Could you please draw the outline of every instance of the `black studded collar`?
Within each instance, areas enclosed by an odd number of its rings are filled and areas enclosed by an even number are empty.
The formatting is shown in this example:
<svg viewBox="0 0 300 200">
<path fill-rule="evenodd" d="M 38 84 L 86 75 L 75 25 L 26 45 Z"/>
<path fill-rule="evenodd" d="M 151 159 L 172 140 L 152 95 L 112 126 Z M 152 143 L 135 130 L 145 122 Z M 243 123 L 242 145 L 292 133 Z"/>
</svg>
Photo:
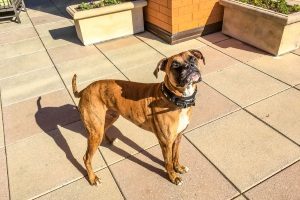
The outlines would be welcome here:
<svg viewBox="0 0 300 200">
<path fill-rule="evenodd" d="M 164 83 L 162 83 L 161 86 L 161 90 L 163 94 L 167 99 L 168 100 L 174 104 L 178 107 L 181 108 L 185 108 L 193 106 L 195 106 L 195 98 L 197 91 L 197 86 L 194 92 L 191 96 L 185 97 L 178 96 L 173 93 L 166 87 Z"/>
</svg>

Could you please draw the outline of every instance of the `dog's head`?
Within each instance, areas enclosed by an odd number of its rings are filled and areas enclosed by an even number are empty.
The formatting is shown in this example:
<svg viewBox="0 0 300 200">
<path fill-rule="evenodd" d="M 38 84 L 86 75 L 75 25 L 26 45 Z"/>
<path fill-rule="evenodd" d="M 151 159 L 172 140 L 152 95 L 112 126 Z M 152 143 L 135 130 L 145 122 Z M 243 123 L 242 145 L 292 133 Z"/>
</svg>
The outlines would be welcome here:
<svg viewBox="0 0 300 200">
<path fill-rule="evenodd" d="M 171 57 L 160 60 L 153 74 L 157 77 L 159 70 L 164 71 L 168 77 L 169 80 L 172 85 L 176 87 L 185 87 L 191 84 L 194 84 L 199 82 L 202 80 L 200 72 L 200 63 L 201 63 L 205 64 L 205 60 L 202 54 L 199 50 L 190 50 L 171 56 Z"/>
</svg>

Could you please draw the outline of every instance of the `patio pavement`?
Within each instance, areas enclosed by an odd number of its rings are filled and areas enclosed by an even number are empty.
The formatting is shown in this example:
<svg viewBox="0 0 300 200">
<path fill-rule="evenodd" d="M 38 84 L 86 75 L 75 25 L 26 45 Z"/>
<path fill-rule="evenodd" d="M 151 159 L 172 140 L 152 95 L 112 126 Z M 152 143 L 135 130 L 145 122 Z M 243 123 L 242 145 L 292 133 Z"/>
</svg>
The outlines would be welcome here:
<svg viewBox="0 0 300 200">
<path fill-rule="evenodd" d="M 147 32 L 91 46 L 82 46 L 77 38 L 73 24 L 65 11 L 66 5 L 75 3 L 66 0 L 38 1 L 31 0 L 25 1 L 29 11 L 21 15 L 22 24 L 0 22 L 0 84 L 1 88 L 0 159 L 0 199 L 122 199 L 260 199 L 300 199 L 300 119 L 300 50 L 276 58 L 219 32 L 171 46 L 165 43 L 151 33 Z M 86 135 L 75 106 L 79 101 L 73 97 L 70 86 L 73 74 L 77 73 L 79 90 L 98 79 L 120 79 L 143 82 L 162 82 L 163 72 L 156 80 L 152 73 L 159 59 L 189 49 L 200 49 L 206 58 L 207 65 L 202 69 L 203 81 L 198 86 L 197 102 L 194 108 L 191 124 L 185 132 L 181 148 L 181 161 L 192 170 L 183 176 L 183 186 L 175 186 L 168 181 L 164 170 L 160 148 L 156 139 L 153 135 L 120 118 L 109 131 L 109 136 L 119 138 L 119 142 L 111 145 L 104 141 L 95 156 L 93 167 L 102 180 L 100 187 L 91 187 L 87 180 L 82 158 L 86 149 Z"/>
</svg>

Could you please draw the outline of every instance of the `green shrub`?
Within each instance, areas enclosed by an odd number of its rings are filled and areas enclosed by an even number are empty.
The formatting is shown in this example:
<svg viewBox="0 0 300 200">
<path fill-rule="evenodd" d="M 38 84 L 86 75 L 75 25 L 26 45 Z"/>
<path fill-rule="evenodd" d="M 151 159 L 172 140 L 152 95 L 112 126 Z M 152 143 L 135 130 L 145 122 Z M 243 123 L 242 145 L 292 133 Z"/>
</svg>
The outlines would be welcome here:
<svg viewBox="0 0 300 200">
<path fill-rule="evenodd" d="M 122 2 L 122 0 L 106 0 L 94 1 L 92 0 L 88 2 L 82 2 L 77 8 L 77 10 L 87 10 L 95 8 L 98 8 L 106 6 L 118 4 Z"/>
<path fill-rule="evenodd" d="M 241 1 L 241 2 L 253 5 L 267 9 L 277 12 L 285 14 L 289 14 L 295 12 L 299 12 L 300 10 L 300 5 L 288 5 L 286 1 L 287 0 L 238 0 Z"/>
</svg>

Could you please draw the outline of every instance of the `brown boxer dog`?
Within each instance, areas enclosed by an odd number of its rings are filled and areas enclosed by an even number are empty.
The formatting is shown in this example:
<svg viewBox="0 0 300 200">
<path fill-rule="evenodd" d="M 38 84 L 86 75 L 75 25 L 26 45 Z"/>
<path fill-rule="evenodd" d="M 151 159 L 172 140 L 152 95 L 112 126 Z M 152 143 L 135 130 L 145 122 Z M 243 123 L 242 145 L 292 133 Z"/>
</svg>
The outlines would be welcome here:
<svg viewBox="0 0 300 200">
<path fill-rule="evenodd" d="M 196 83 L 201 82 L 201 76 L 199 68 L 201 59 L 205 65 L 205 60 L 202 54 L 199 50 L 189 50 L 170 57 L 162 59 L 158 64 L 154 72 L 155 77 L 160 70 L 166 73 L 163 83 L 152 83 L 150 84 L 119 80 L 102 80 L 94 82 L 80 92 L 77 91 L 76 80 L 76 73 L 74 76 L 72 82 L 74 97 L 81 98 L 78 106 L 83 123 L 88 133 L 88 144 L 86 153 L 83 159 L 87 170 L 89 180 L 92 185 L 97 185 L 100 181 L 93 171 L 91 163 L 92 158 L 103 138 L 107 129 L 117 120 L 120 115 L 138 126 L 155 134 L 161 147 L 166 169 L 168 176 L 172 183 L 178 185 L 182 185 L 182 180 L 176 173 L 186 173 L 189 169 L 179 163 L 179 153 L 178 149 L 183 132 L 189 123 L 191 112 L 191 106 L 194 106 L 196 91 Z"/>
</svg>

